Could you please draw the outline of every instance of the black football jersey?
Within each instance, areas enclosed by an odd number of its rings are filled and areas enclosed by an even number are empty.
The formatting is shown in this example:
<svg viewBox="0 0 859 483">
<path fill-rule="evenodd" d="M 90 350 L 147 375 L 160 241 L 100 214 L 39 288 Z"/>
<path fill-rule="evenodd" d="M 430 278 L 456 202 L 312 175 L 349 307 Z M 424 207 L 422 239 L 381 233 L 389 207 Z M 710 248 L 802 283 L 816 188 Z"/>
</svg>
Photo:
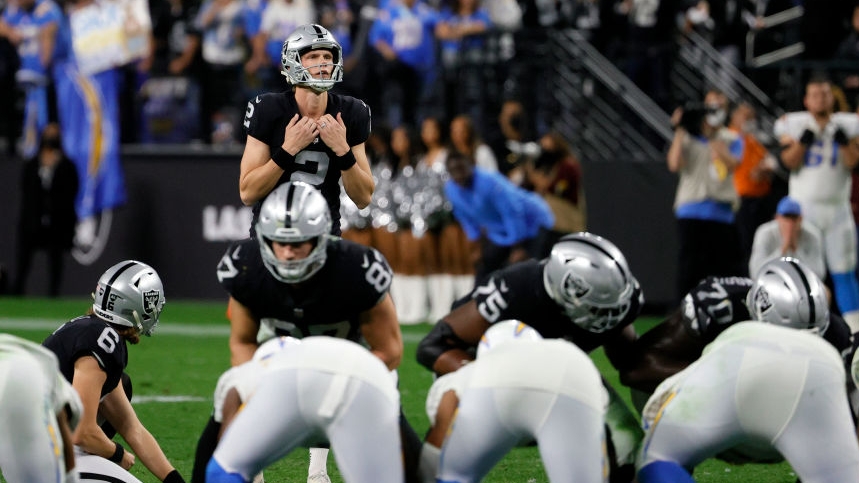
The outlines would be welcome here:
<svg viewBox="0 0 859 483">
<path fill-rule="evenodd" d="M 560 305 L 555 302 L 545 290 L 543 280 L 543 261 L 529 260 L 508 266 L 493 273 L 488 282 L 474 289 L 471 296 L 476 302 L 479 313 L 490 323 L 513 319 L 523 322 L 534 328 L 545 338 L 564 338 L 574 343 L 584 351 L 589 352 L 613 338 L 636 318 L 643 302 L 640 288 L 636 287 L 632 304 L 624 320 L 613 329 L 600 333 L 593 333 L 579 327 L 568 318 Z"/>
<path fill-rule="evenodd" d="M 75 363 L 79 358 L 92 355 L 108 376 L 100 392 L 103 397 L 117 386 L 128 361 L 126 341 L 106 322 L 93 315 L 76 318 L 64 324 L 43 341 L 42 345 L 54 352 L 58 359 L 61 372 L 68 382 L 73 382 L 74 368 Z"/>
<path fill-rule="evenodd" d="M 683 321 L 687 328 L 693 333 L 701 337 L 705 345 L 715 339 L 721 332 L 734 323 L 752 319 L 745 303 L 746 296 L 753 284 L 753 280 L 745 277 L 715 277 L 711 276 L 704 279 L 687 294 L 682 303 Z"/>
<path fill-rule="evenodd" d="M 336 154 L 323 142 L 319 138 L 296 154 L 295 159 L 300 169 L 292 173 L 284 173 L 276 185 L 291 181 L 302 181 L 312 185 L 321 191 L 329 205 L 333 221 L 331 233 L 340 234 L 340 171 L 333 164 Z M 299 112 L 293 91 L 263 94 L 248 102 L 244 124 L 249 135 L 267 144 L 272 153 L 283 145 L 284 131 L 291 118 Z M 362 101 L 353 97 L 334 94 L 329 92 L 326 112 L 336 118 L 339 112 L 345 124 L 347 140 L 349 147 L 364 143 L 370 134 L 371 126 L 371 117 L 370 108 Z M 258 219 L 261 202 L 257 202 L 253 208 L 252 228 Z"/>
<path fill-rule="evenodd" d="M 349 241 L 333 237 L 327 244 L 327 260 L 323 267 L 309 279 L 299 284 L 287 284 L 275 279 L 265 266 L 256 240 L 247 240 L 234 243 L 222 258 L 218 268 L 219 281 L 231 296 L 250 310 L 261 323 L 274 328 L 276 334 L 300 338 L 313 335 L 324 335 L 361 341 L 359 315 L 377 305 L 387 293 L 392 279 L 392 271 L 382 254 L 374 249 Z"/>
</svg>

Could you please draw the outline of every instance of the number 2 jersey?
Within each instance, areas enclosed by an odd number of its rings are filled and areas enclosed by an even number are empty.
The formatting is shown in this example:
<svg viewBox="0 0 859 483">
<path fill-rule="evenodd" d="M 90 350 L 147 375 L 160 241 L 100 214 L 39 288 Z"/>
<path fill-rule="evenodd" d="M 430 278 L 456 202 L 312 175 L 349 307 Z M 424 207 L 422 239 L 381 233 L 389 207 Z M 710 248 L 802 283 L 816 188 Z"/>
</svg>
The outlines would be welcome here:
<svg viewBox="0 0 859 483">
<path fill-rule="evenodd" d="M 258 243 L 254 238 L 234 243 L 222 258 L 218 268 L 218 280 L 231 296 L 249 309 L 260 322 L 261 339 L 273 335 L 282 335 L 300 338 L 313 335 L 325 335 L 349 339 L 357 342 L 361 340 L 359 316 L 379 303 L 387 294 L 392 278 L 392 272 L 385 258 L 375 249 L 332 236 L 327 243 L 327 260 L 323 267 L 309 279 L 299 284 L 286 284 L 274 278 L 263 263 Z"/>
<path fill-rule="evenodd" d="M 64 324 L 43 341 L 42 345 L 49 349 L 57 356 L 61 372 L 68 382 L 72 383 L 74 372 L 74 366 L 77 360 L 85 356 L 92 356 L 107 375 L 107 378 L 101 389 L 102 398 L 119 384 L 123 372 L 128 363 L 128 358 L 126 342 L 108 323 L 93 315 L 89 315 L 76 318 Z"/>
<path fill-rule="evenodd" d="M 336 165 L 336 155 L 320 138 L 316 138 L 313 142 L 297 153 L 294 159 L 299 168 L 291 173 L 284 173 L 278 181 L 277 185 L 290 181 L 304 181 L 320 190 L 329 205 L 332 217 L 332 233 L 340 234 L 340 171 Z M 294 115 L 299 113 L 294 93 L 290 90 L 282 92 L 260 95 L 248 102 L 244 124 L 249 135 L 267 144 L 272 153 L 282 146 L 286 127 Z M 371 126 L 371 117 L 370 108 L 362 101 L 352 97 L 329 93 L 325 113 L 337 118 L 337 114 L 341 113 L 346 129 L 346 138 L 350 147 L 364 143 L 370 134 Z M 261 202 L 254 204 L 252 228 L 258 219 Z"/>
<path fill-rule="evenodd" d="M 544 261 L 529 260 L 508 266 L 493 273 L 489 281 L 473 290 L 471 297 L 476 303 L 478 311 L 487 322 L 492 323 L 512 319 L 518 320 L 534 328 L 545 338 L 564 338 L 572 342 L 585 352 L 589 352 L 615 337 L 628 325 L 632 323 L 638 315 L 644 300 L 640 287 L 636 284 L 629 309 L 625 317 L 616 327 L 601 333 L 594 333 L 581 328 L 572 322 L 561 307 L 549 295 L 544 287 L 543 274 Z"/>
</svg>

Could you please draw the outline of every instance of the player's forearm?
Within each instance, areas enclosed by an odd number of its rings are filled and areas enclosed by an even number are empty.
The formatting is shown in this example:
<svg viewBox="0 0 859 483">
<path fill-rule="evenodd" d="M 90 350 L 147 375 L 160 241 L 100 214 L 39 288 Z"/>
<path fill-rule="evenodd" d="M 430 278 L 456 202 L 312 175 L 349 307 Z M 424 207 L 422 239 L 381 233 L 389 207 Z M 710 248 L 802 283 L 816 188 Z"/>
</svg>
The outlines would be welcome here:
<svg viewBox="0 0 859 483">
<path fill-rule="evenodd" d="M 231 365 L 236 366 L 252 359 L 254 353 L 258 346 L 255 342 L 245 341 L 231 338 L 229 345 L 231 352 Z"/>
<path fill-rule="evenodd" d="M 239 189 L 242 202 L 247 206 L 251 206 L 262 199 L 276 187 L 278 181 L 284 172 L 272 160 L 241 177 Z"/>
<path fill-rule="evenodd" d="M 108 438 L 98 425 L 94 422 L 87 424 L 81 421 L 72 438 L 75 446 L 79 447 L 86 452 L 106 458 L 110 458 L 114 454 L 116 447 L 113 441 Z"/>
<path fill-rule="evenodd" d="M 433 371 L 438 374 L 441 375 L 456 371 L 466 364 L 473 360 L 471 356 L 463 350 L 457 349 L 453 349 L 443 353 L 438 357 L 433 365 Z"/>
<path fill-rule="evenodd" d="M 359 209 L 362 209 L 369 205 L 372 200 L 372 196 L 375 189 L 375 184 L 371 174 L 365 172 L 357 163 L 350 168 L 341 172 L 344 188 L 346 193 Z"/>
<path fill-rule="evenodd" d="M 807 149 L 799 142 L 795 142 L 784 148 L 781 154 L 780 158 L 783 164 L 788 170 L 797 170 L 801 165 Z"/>
<path fill-rule="evenodd" d="M 140 425 L 140 427 L 123 436 L 138 459 L 150 472 L 160 480 L 163 481 L 166 476 L 175 469 L 170 463 L 157 442 L 150 432 Z"/>
</svg>

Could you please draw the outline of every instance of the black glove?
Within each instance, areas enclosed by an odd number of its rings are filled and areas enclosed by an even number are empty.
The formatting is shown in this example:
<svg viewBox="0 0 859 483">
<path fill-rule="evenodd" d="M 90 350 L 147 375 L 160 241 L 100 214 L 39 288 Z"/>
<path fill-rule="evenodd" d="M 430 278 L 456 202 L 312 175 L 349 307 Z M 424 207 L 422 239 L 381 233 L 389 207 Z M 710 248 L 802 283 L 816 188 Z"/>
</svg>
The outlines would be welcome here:
<svg viewBox="0 0 859 483">
<path fill-rule="evenodd" d="M 810 129 L 806 129 L 803 133 L 800 138 L 799 142 L 807 147 L 810 147 L 814 142 L 817 136 Z"/>
<path fill-rule="evenodd" d="M 833 136 L 833 140 L 840 146 L 846 146 L 849 144 L 849 140 L 845 132 L 839 127 L 836 130 Z"/>
</svg>

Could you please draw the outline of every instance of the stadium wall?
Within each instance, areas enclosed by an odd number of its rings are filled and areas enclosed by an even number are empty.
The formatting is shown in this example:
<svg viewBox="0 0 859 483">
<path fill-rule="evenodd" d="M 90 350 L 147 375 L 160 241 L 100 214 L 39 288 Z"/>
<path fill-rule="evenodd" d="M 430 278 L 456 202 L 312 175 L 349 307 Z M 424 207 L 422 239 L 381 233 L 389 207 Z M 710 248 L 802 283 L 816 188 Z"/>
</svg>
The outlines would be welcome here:
<svg viewBox="0 0 859 483">
<path fill-rule="evenodd" d="M 213 152 L 209 150 L 168 149 L 158 148 L 124 149 L 122 156 L 129 202 L 114 210 L 104 251 L 85 264 L 80 253 L 67 261 L 62 294 L 69 296 L 88 296 L 102 271 L 120 259 L 133 258 L 149 263 L 158 270 L 164 281 L 168 299 L 227 299 L 215 275 L 216 264 L 232 240 L 246 237 L 250 221 L 250 209 L 242 205 L 238 195 L 240 151 Z M 642 286 L 649 308 L 662 310 L 673 303 L 676 260 L 676 236 L 671 207 L 677 178 L 668 172 L 661 160 L 644 163 L 631 163 L 627 161 L 583 163 L 589 230 L 612 240 L 623 250 Z M 13 275 L 15 267 L 15 243 L 20 199 L 19 186 L 21 162 L 7 159 L 0 161 L 0 178 L 6 181 L 6 190 L 0 190 L 0 206 L 4 207 L 5 229 L 0 230 L 0 263 Z M 47 293 L 46 256 L 40 252 L 35 259 L 28 284 L 28 294 L 43 295 Z"/>
</svg>

